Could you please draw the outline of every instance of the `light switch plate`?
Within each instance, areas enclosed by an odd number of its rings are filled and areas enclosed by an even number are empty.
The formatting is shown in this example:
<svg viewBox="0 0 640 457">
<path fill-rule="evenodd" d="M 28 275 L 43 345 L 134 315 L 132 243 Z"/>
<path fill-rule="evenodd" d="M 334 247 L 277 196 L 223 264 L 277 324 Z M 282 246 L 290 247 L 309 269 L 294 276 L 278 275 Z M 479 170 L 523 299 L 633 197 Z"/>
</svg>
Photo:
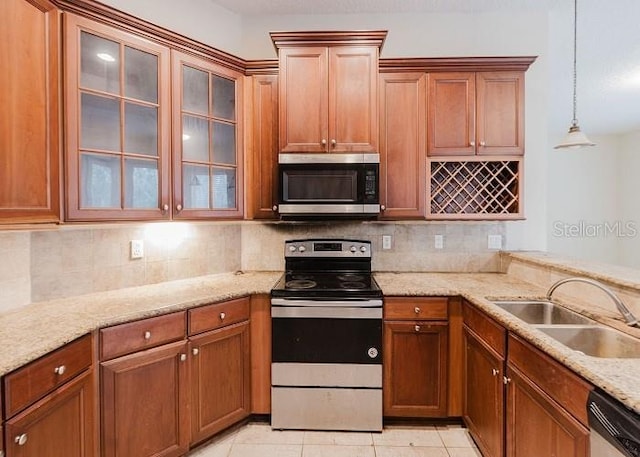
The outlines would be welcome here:
<svg viewBox="0 0 640 457">
<path fill-rule="evenodd" d="M 502 249 L 502 235 L 488 235 L 488 249 L 491 249 L 498 250 Z"/>
<path fill-rule="evenodd" d="M 391 245 L 392 239 L 391 235 L 383 235 L 382 238 L 382 246 L 383 250 L 387 250 L 391 249 Z"/>
<path fill-rule="evenodd" d="M 435 235 L 434 238 L 434 248 L 437 249 L 443 249 L 444 247 L 444 236 L 442 235 Z"/>
<path fill-rule="evenodd" d="M 131 259 L 139 259 L 144 257 L 144 244 L 143 240 L 131 240 L 130 245 L 130 255 Z"/>
</svg>

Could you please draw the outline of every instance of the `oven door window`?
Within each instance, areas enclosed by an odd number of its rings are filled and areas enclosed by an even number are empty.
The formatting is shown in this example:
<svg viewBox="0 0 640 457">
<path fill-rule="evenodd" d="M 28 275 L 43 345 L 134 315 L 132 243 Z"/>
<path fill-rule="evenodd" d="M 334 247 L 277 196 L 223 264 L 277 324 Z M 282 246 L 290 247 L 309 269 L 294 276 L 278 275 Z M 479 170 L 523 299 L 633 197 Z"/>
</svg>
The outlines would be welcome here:
<svg viewBox="0 0 640 457">
<path fill-rule="evenodd" d="M 272 357 L 274 363 L 343 363 L 366 364 L 380 364 L 382 360 L 382 324 L 380 319 L 347 319 L 325 318 L 273 318 Z"/>
<path fill-rule="evenodd" d="M 342 167 L 334 169 L 330 168 L 314 169 L 305 167 L 283 168 L 281 172 L 282 186 L 282 201 L 291 203 L 302 202 L 328 202 L 355 203 L 359 202 L 358 189 L 358 169 Z"/>
</svg>

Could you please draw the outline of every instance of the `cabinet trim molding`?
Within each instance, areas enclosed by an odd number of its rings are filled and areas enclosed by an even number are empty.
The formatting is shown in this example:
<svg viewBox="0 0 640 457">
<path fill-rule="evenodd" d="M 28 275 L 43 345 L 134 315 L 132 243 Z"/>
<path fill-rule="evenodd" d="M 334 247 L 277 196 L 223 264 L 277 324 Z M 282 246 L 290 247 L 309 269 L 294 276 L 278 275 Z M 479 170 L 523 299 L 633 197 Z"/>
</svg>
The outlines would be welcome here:
<svg viewBox="0 0 640 457">
<path fill-rule="evenodd" d="M 450 57 L 428 58 L 381 58 L 379 62 L 379 69 L 380 73 L 397 72 L 401 71 L 406 72 L 412 71 L 419 72 L 465 72 L 488 71 L 526 71 L 533 62 L 537 59 L 537 56 L 511 56 L 507 57 Z"/>
<path fill-rule="evenodd" d="M 288 46 L 326 46 L 349 45 L 359 46 L 370 45 L 382 48 L 388 32 L 385 30 L 373 30 L 369 31 L 307 31 L 285 32 L 270 32 L 271 38 L 276 49 Z"/>
</svg>

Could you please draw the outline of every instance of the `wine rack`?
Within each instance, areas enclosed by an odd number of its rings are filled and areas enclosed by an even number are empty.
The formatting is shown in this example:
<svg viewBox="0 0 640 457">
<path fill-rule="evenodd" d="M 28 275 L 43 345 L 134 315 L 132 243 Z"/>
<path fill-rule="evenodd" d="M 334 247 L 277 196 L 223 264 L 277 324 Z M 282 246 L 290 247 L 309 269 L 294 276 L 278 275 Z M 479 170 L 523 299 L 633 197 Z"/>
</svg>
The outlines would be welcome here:
<svg viewBox="0 0 640 457">
<path fill-rule="evenodd" d="M 522 161 L 521 160 L 490 160 L 430 161 L 429 211 L 428 218 L 433 219 L 517 219 L 522 218 L 521 173 Z"/>
</svg>

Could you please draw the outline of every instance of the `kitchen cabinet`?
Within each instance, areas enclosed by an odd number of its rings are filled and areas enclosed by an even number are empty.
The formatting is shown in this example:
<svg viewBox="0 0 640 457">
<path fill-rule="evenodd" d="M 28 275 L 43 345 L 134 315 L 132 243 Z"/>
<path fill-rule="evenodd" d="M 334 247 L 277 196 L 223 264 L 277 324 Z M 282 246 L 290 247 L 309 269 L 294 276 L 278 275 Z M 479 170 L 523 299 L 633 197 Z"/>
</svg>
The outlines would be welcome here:
<svg viewBox="0 0 640 457">
<path fill-rule="evenodd" d="M 57 222 L 60 218 L 60 108 L 59 76 L 60 72 L 60 37 L 61 15 L 53 3 L 46 0 L 3 0 L 0 4 L 0 55 L 3 61 L 2 82 L 0 86 L 0 104 L 3 108 L 3 114 L 0 120 L 0 222 Z"/>
<path fill-rule="evenodd" d="M 66 216 L 68 220 L 168 219 L 170 215 L 170 169 L 169 165 L 170 137 L 170 54 L 168 48 L 138 36 L 68 13 L 65 17 L 66 111 L 66 183 L 67 195 Z"/>
<path fill-rule="evenodd" d="M 200 307 L 189 311 L 191 362 L 191 443 L 195 444 L 208 438 L 227 427 L 249 416 L 251 407 L 251 386 L 250 329 L 249 325 L 250 307 L 249 297 Z M 196 333 L 207 330 L 203 333 Z"/>
<path fill-rule="evenodd" d="M 495 71 L 497 72 L 454 72 L 433 73 L 429 75 L 428 102 L 428 143 L 427 150 L 429 156 L 504 155 L 516 156 L 524 154 L 524 72 Z"/>
<path fill-rule="evenodd" d="M 293 33 L 270 33 L 279 55 L 279 152 L 341 153 L 352 152 L 378 152 L 378 129 L 377 90 L 378 56 L 386 32 L 297 32 Z"/>
<path fill-rule="evenodd" d="M 189 395 L 188 344 L 185 339 L 186 331 L 185 313 L 180 312 L 111 327 L 100 331 L 100 349 L 103 359 L 100 365 L 101 377 L 102 456 L 109 457 L 181 456 L 189 449 Z"/>
<path fill-rule="evenodd" d="M 247 163 L 250 176 L 247 180 L 247 199 L 248 203 L 247 214 L 248 219 L 274 219 L 278 216 L 273 206 L 278 204 L 278 76 L 270 74 L 264 75 L 255 75 L 251 77 L 252 96 L 251 111 L 251 126 L 248 144 L 250 148 Z"/>
<path fill-rule="evenodd" d="M 465 305 L 463 309 L 464 323 L 464 407 L 463 418 L 471 434 L 482 453 L 486 457 L 504 457 L 504 420 L 505 404 L 503 378 L 506 353 L 506 332 L 504 328 L 469 305 Z"/>
<path fill-rule="evenodd" d="M 384 359 L 383 408 L 384 415 L 388 417 L 447 417 L 448 343 L 447 298 L 407 298 L 393 297 L 384 299 L 384 340 L 383 355 Z"/>
<path fill-rule="evenodd" d="M 97 455 L 96 450 L 97 441 L 96 398 L 93 373 L 92 340 L 91 336 L 87 335 L 5 376 L 3 380 L 5 421 L 4 428 L 7 457 L 66 457 L 73 455 L 91 457 Z"/>
<path fill-rule="evenodd" d="M 250 329 L 251 351 L 251 414 L 271 414 L 271 364 L 272 360 L 271 347 L 272 332 L 271 309 L 270 295 L 252 295 L 250 305 Z"/>
<path fill-rule="evenodd" d="M 244 197 L 243 190 L 243 75 L 237 72 L 215 64 L 211 61 L 172 50 L 173 118 L 173 215 L 174 219 L 207 217 L 228 218 L 242 218 Z"/>
<path fill-rule="evenodd" d="M 425 218 L 426 178 L 426 153 L 425 149 L 426 133 L 426 74 L 412 72 L 410 73 L 384 73 L 380 75 L 380 122 L 381 204 L 384 208 L 380 216 L 385 219 Z"/>
<path fill-rule="evenodd" d="M 472 305 L 465 303 L 463 310 L 465 339 L 465 393 L 464 420 L 472 436 L 484 456 L 533 457 L 544 455 L 587 457 L 589 434 L 586 404 L 591 385 L 572 372 L 519 337 L 506 330 Z"/>
</svg>

